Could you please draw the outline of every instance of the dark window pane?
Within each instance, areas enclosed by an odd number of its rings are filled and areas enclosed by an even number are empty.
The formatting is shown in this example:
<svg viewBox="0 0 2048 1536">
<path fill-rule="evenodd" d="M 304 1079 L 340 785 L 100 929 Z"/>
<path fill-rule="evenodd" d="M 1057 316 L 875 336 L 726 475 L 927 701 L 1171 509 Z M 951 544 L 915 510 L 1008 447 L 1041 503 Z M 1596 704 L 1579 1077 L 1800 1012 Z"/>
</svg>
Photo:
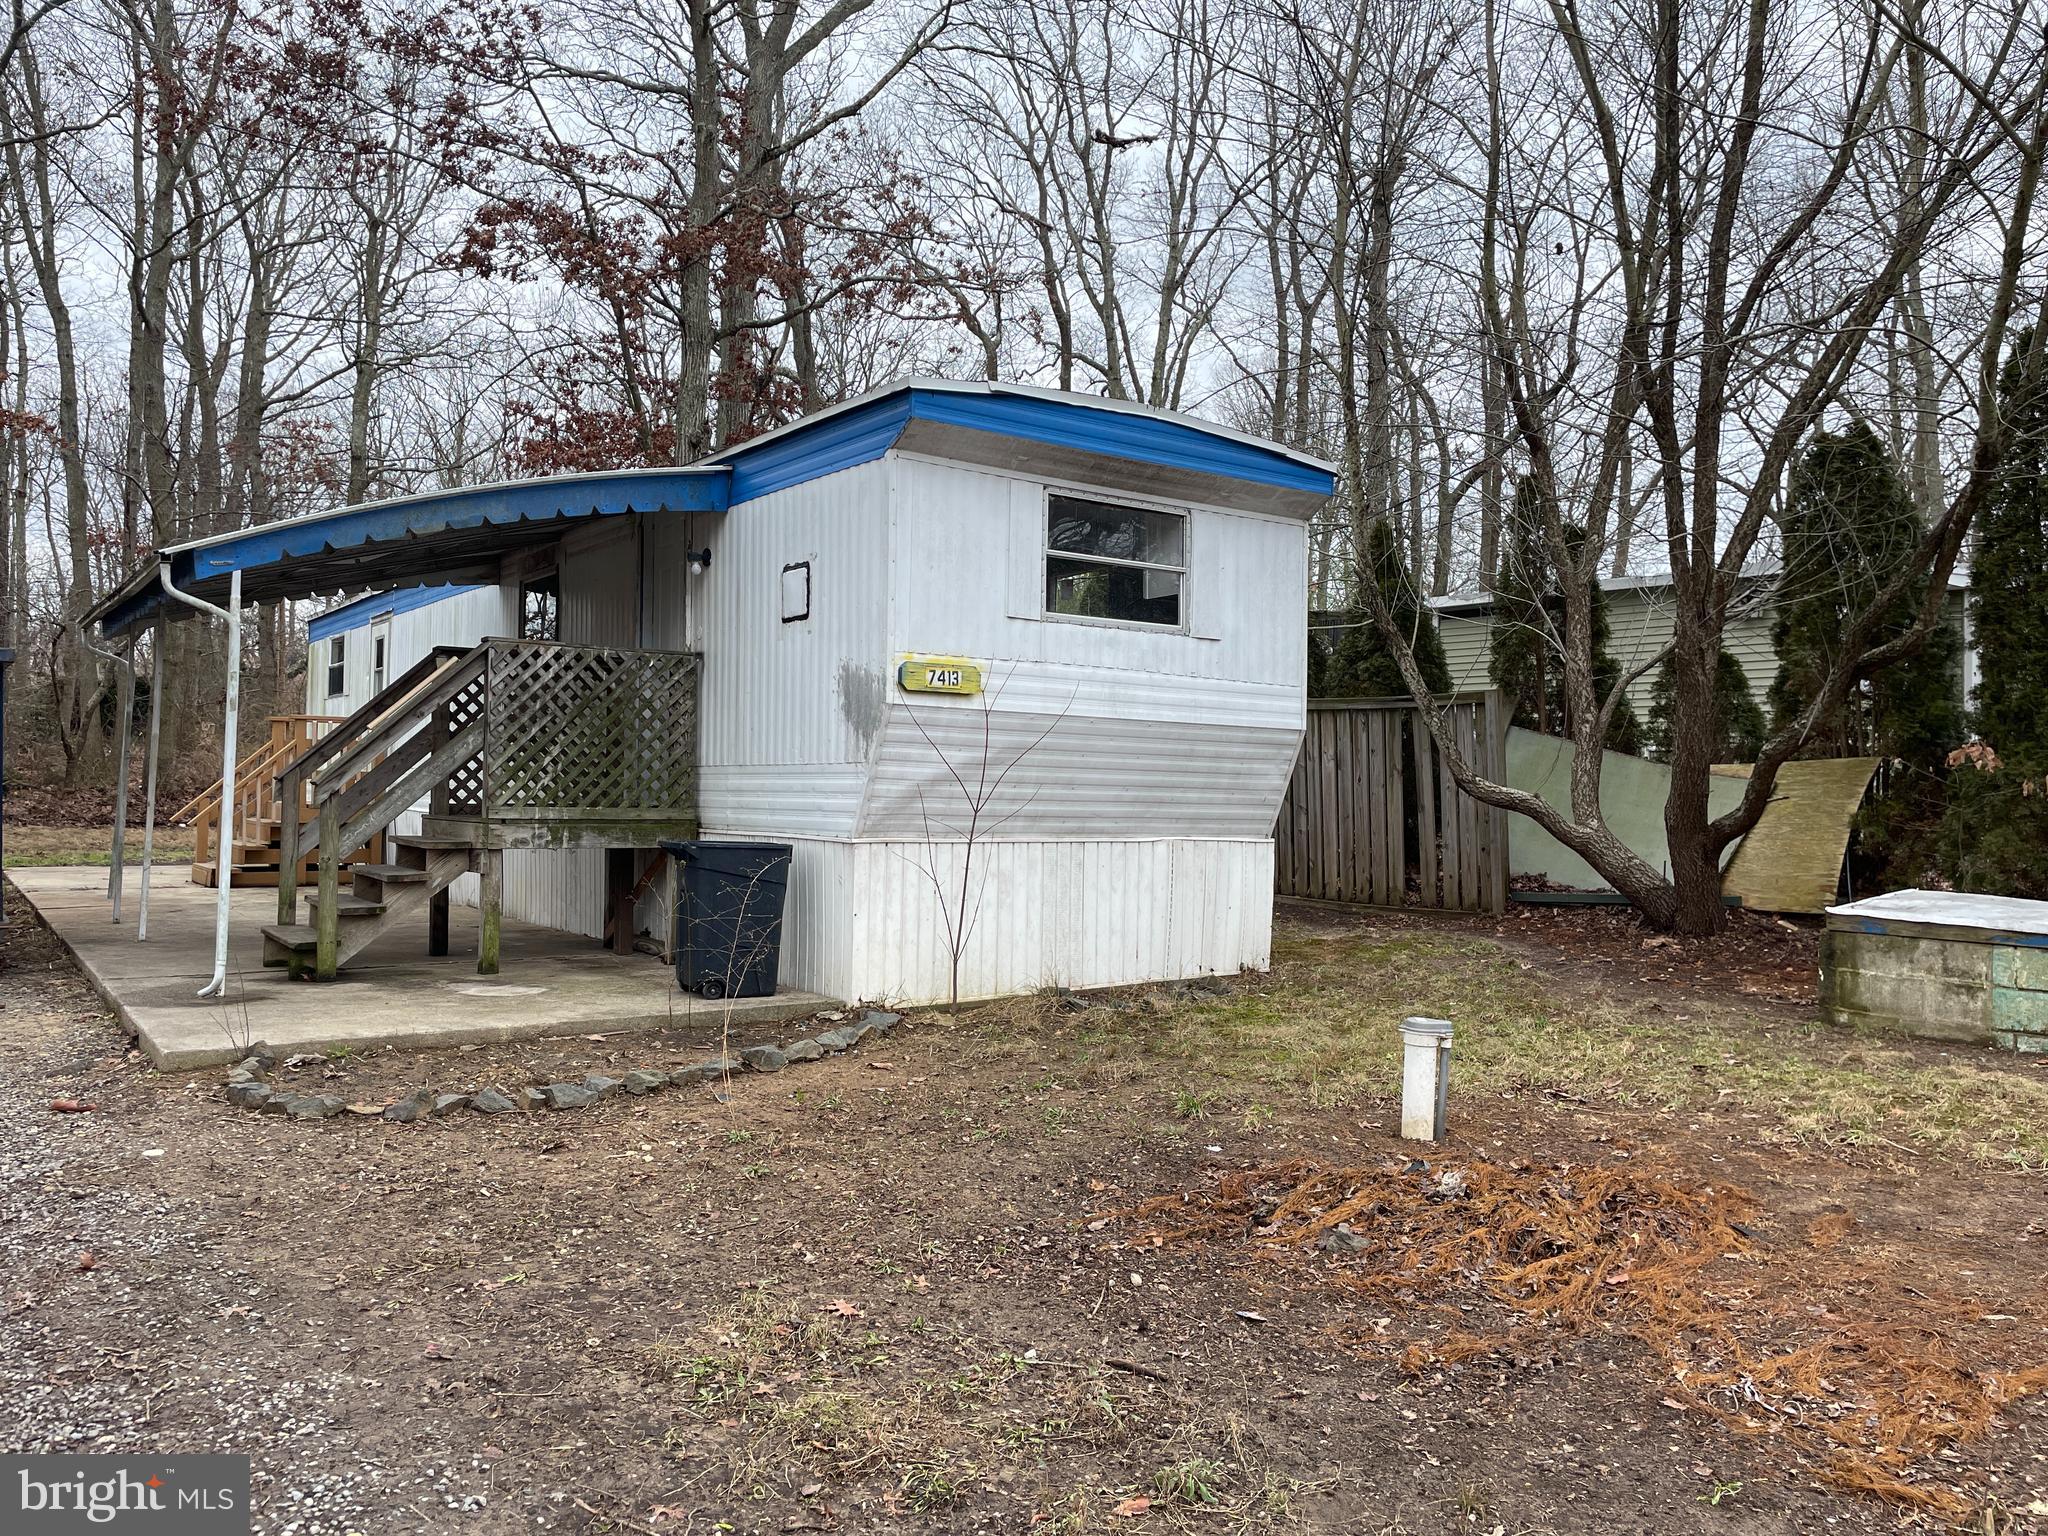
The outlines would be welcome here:
<svg viewBox="0 0 2048 1536">
<path fill-rule="evenodd" d="M 520 635 L 522 639 L 551 641 L 559 638 L 559 578 L 555 574 L 524 583 L 521 590 Z"/>
<path fill-rule="evenodd" d="M 1049 548 L 1062 552 L 1176 566 L 1184 565 L 1184 520 L 1183 516 L 1054 496 L 1049 499 Z"/>
<path fill-rule="evenodd" d="M 1048 558 L 1046 608 L 1051 613 L 1169 626 L 1180 624 L 1181 573 L 1108 565 L 1057 555 Z"/>
</svg>

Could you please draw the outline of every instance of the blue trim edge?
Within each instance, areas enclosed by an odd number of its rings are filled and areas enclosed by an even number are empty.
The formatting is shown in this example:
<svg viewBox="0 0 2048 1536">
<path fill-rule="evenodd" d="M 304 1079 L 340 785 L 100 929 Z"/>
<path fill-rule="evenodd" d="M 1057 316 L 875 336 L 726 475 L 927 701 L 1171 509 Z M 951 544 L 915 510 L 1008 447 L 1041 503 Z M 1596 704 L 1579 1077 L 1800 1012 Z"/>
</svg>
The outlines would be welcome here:
<svg viewBox="0 0 2048 1536">
<path fill-rule="evenodd" d="M 722 456 L 732 468 L 732 506 L 882 457 L 915 419 L 1105 456 L 1326 496 L 1334 493 L 1335 476 L 1277 450 L 1214 433 L 1186 423 L 1128 411 L 1094 408 L 1085 403 L 1004 393 L 984 394 L 912 387 L 805 426 L 801 421 L 755 449 L 743 443 Z"/>
<path fill-rule="evenodd" d="M 744 443 L 723 456 L 732 467 L 731 504 L 735 505 L 880 458 L 895 442 L 910 419 L 914 394 L 906 390 L 839 413 L 811 426 L 789 432 L 751 451 Z"/>
<path fill-rule="evenodd" d="M 1229 479 L 1326 495 L 1334 491 L 1334 476 L 1275 450 L 1211 433 L 1178 421 L 1027 396 L 914 390 L 912 414 L 919 419 L 1116 458 L 1203 473 Z"/>
<path fill-rule="evenodd" d="M 480 584 L 427 586 L 383 592 L 351 601 L 314 617 L 308 625 L 308 642 L 317 642 L 358 627 L 377 617 L 412 611 L 483 589 Z"/>
</svg>

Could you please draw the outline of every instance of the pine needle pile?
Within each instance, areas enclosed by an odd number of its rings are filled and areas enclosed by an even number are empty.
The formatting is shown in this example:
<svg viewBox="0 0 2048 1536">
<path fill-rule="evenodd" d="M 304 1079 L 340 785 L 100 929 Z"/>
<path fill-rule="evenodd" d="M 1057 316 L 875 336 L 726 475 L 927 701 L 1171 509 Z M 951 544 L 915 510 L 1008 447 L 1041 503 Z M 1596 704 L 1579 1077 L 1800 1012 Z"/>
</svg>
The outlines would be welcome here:
<svg viewBox="0 0 2048 1536">
<path fill-rule="evenodd" d="M 1638 1340 L 1669 1365 L 1668 1401 L 1774 1443 L 1825 1483 L 1958 1519 L 1977 1505 L 1957 1487 L 1927 1479 L 1928 1461 L 1993 1430 L 2005 1405 L 2048 1387 L 2048 1365 L 1979 1359 L 1978 1307 L 1841 1256 L 1839 1230 L 1822 1227 L 1788 1253 L 1759 1239 L 1754 1199 L 1739 1189 L 1680 1181 L 1636 1164 L 1536 1167 L 1471 1159 L 1452 1164 L 1391 1161 L 1380 1168 L 1345 1168 L 1304 1160 L 1221 1174 L 1210 1188 L 1158 1197 L 1117 1215 L 1138 1225 L 1144 1242 L 1246 1242 L 1262 1260 L 1320 1263 L 1322 1280 L 1384 1315 L 1338 1329 L 1340 1343 L 1418 1375 L 1484 1359 L 1505 1367 L 1550 1361 L 1566 1341 L 1602 1331 Z M 2004 1329 L 2019 1349 L 2028 1330 Z"/>
</svg>

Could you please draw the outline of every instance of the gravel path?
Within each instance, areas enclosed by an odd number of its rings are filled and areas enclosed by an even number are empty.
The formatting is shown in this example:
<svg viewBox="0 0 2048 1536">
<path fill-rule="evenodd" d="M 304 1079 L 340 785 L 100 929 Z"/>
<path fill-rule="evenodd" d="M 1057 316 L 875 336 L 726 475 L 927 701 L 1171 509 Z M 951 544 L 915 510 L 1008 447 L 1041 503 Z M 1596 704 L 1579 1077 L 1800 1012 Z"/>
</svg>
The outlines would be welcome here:
<svg viewBox="0 0 2048 1536">
<path fill-rule="evenodd" d="M 139 1067 L 100 1000 L 11 894 L 0 989 L 0 1428 L 0 1445 L 26 1452 L 215 1451 L 250 1455 L 255 1473 L 254 1530 L 288 1536 L 400 1529 L 489 1529 L 483 1521 L 432 1518 L 488 1509 L 488 1468 L 483 1461 L 398 1460 L 351 1427 L 348 1406 L 378 1385 L 337 1363 L 364 1351 L 356 1323 L 308 1316 L 251 1256 L 290 1232 L 271 1229 L 253 1246 L 243 1227 L 244 1188 L 201 1138 L 181 1134 L 227 1118 L 199 1080 L 157 1081 Z M 97 1104 L 91 1112 L 53 1112 L 61 1098 Z"/>
</svg>

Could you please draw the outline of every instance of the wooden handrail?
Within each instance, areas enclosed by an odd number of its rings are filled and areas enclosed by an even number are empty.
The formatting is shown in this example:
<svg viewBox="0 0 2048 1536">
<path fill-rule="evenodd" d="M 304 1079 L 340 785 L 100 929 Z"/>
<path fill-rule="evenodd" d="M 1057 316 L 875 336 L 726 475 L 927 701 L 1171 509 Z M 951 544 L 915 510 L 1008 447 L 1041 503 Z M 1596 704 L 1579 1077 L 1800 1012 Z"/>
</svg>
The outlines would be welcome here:
<svg viewBox="0 0 2048 1536">
<path fill-rule="evenodd" d="M 178 824 L 204 814 L 207 810 L 217 808 L 222 796 L 222 785 L 217 781 L 166 819 L 169 824 Z M 278 743 L 266 742 L 253 750 L 237 764 L 235 779 L 238 787 L 265 759 L 275 754 Z"/>
<path fill-rule="evenodd" d="M 437 645 L 360 707 L 339 721 L 318 741 L 276 771 L 275 790 L 279 807 L 290 807 L 290 814 L 280 815 L 279 923 L 293 921 L 299 862 L 318 847 L 325 817 L 319 816 L 301 828 L 302 791 L 310 781 L 313 791 L 311 810 L 325 811 L 326 802 L 391 748 L 391 737 L 405 728 L 401 722 L 415 717 L 421 697 L 441 695 L 446 673 L 462 670 L 463 659 L 479 653 L 477 648 Z"/>
<path fill-rule="evenodd" d="M 316 807 L 345 790 L 350 780 L 369 769 L 369 759 L 392 751 L 397 738 L 425 720 L 482 674 L 488 656 L 487 646 L 481 645 L 461 654 L 453 664 L 442 667 L 395 704 L 351 746 L 322 766 L 315 777 L 313 794 Z"/>
<path fill-rule="evenodd" d="M 452 661 L 468 654 L 469 648 L 439 644 L 431 648 L 421 659 L 350 715 L 333 720 L 335 725 L 296 759 L 279 770 L 280 779 L 291 772 L 303 777 L 314 776 L 326 761 L 339 753 L 365 731 L 377 726 L 387 712 L 404 701 L 404 697 Z"/>
</svg>

